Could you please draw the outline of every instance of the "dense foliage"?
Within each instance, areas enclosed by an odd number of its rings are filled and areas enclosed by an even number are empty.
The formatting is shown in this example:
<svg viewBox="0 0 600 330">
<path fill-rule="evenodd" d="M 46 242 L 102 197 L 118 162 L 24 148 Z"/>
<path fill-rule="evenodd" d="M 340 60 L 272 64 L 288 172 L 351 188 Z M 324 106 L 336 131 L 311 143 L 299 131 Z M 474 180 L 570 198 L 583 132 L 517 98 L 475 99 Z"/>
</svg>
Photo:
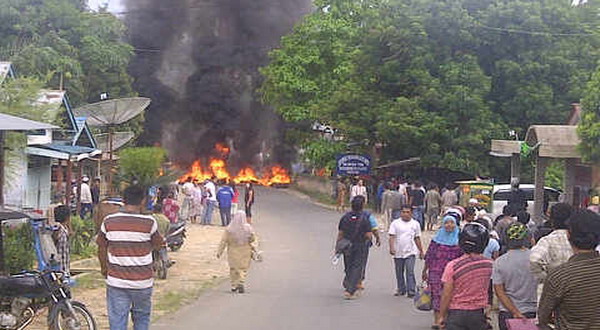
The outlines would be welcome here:
<svg viewBox="0 0 600 330">
<path fill-rule="evenodd" d="M 138 147 L 136 148 L 129 148 L 122 150 L 119 154 L 120 159 L 119 163 L 121 179 L 128 183 L 136 182 L 141 185 L 147 187 L 160 183 L 161 179 L 165 174 L 162 167 L 167 158 L 166 150 L 158 147 Z"/>
<path fill-rule="evenodd" d="M 21 76 L 35 77 L 47 83 L 49 88 L 57 89 L 61 86 L 68 91 L 72 102 L 76 105 L 87 102 L 98 101 L 100 93 L 107 92 L 113 97 L 129 96 L 134 94 L 131 86 L 132 80 L 126 70 L 133 51 L 131 46 L 123 42 L 125 27 L 117 18 L 110 14 L 89 12 L 85 8 L 85 1 L 79 0 L 0 0 L 0 60 L 13 62 L 17 72 Z"/>
<path fill-rule="evenodd" d="M 271 63 L 262 70 L 265 80 L 261 90 L 264 102 L 272 106 L 288 121 L 318 121 L 338 128 L 346 141 L 362 146 L 363 151 L 371 152 L 380 146 L 382 161 L 402 159 L 419 156 L 425 165 L 441 166 L 477 174 L 498 174 L 491 157 L 487 155 L 491 138 L 507 138 L 508 129 L 516 130 L 522 140 L 529 124 L 563 124 L 570 111 L 570 104 L 583 98 L 586 85 L 599 60 L 598 5 L 595 1 L 580 7 L 571 7 L 569 1 L 559 0 L 462 0 L 450 1 L 428 0 L 321 0 L 315 2 L 317 9 L 282 40 L 281 47 L 271 53 Z M 598 116 L 587 121 L 597 125 Z"/>
</svg>

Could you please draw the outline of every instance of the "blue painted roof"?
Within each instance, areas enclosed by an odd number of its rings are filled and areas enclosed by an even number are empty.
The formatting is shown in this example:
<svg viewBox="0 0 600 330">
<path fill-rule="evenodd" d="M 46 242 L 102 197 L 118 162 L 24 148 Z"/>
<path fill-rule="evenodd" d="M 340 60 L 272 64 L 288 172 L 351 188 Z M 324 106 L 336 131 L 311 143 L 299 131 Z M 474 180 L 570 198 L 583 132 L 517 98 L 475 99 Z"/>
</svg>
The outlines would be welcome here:
<svg viewBox="0 0 600 330">
<path fill-rule="evenodd" d="M 35 147 L 52 150 L 60 152 L 67 153 L 71 155 L 78 155 L 86 153 L 90 153 L 95 151 L 98 149 L 88 147 L 78 146 L 69 145 L 56 143 L 51 143 L 53 144 L 39 145 Z"/>
</svg>

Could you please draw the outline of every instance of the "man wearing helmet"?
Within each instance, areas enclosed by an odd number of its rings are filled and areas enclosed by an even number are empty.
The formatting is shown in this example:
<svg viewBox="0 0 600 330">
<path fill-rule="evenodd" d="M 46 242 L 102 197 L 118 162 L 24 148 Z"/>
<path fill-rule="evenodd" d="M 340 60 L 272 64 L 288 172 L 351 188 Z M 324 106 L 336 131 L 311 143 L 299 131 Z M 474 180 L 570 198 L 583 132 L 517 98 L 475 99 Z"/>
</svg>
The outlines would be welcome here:
<svg viewBox="0 0 600 330">
<path fill-rule="evenodd" d="M 489 233 L 485 227 L 478 223 L 467 223 L 459 235 L 459 245 L 465 254 L 460 257 L 449 262 L 445 268 L 442 277 L 443 288 L 440 311 L 442 324 L 449 330 L 480 330 L 488 328 L 488 324 L 486 320 L 484 310 L 488 304 L 488 291 L 492 270 L 493 261 L 482 254 L 489 240 Z"/>
</svg>

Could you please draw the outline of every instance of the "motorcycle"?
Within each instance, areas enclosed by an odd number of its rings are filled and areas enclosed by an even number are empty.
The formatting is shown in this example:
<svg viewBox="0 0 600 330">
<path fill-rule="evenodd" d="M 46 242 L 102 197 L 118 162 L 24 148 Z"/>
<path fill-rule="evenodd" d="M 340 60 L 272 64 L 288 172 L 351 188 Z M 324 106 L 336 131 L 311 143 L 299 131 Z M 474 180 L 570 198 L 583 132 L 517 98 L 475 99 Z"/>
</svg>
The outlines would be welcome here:
<svg viewBox="0 0 600 330">
<path fill-rule="evenodd" d="M 4 246 L 2 230 L 6 226 L 30 225 L 33 233 L 34 247 L 35 253 L 38 263 L 38 270 L 32 271 L 27 270 L 14 274 L 0 276 L 0 330 L 17 330 L 24 329 L 31 324 L 40 310 L 48 308 L 47 324 L 50 330 L 93 330 L 97 329 L 96 323 L 91 313 L 84 304 L 73 300 L 71 294 L 69 286 L 71 282 L 68 275 L 58 269 L 58 264 L 54 258 L 56 254 L 56 249 L 50 237 L 53 229 L 45 224 L 45 219 L 39 218 L 18 212 L 10 211 L 0 211 L 0 270 L 5 274 Z"/>
<path fill-rule="evenodd" d="M 167 245 L 172 252 L 175 252 L 179 250 L 183 244 L 186 237 L 186 221 L 178 221 L 180 222 L 170 224 L 169 229 L 166 236 L 166 241 Z"/>
</svg>

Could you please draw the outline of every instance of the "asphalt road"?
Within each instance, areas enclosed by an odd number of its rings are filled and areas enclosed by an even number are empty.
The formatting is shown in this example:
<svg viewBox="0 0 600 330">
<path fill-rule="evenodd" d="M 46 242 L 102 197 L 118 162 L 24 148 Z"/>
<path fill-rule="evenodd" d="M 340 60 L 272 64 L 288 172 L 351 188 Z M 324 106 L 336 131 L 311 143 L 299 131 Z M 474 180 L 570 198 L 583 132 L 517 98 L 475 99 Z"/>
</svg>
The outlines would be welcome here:
<svg viewBox="0 0 600 330">
<path fill-rule="evenodd" d="M 396 330 L 429 329 L 432 320 L 430 313 L 417 311 L 413 306 L 411 300 L 405 297 L 394 297 L 395 281 L 391 258 L 387 252 L 387 245 L 371 249 L 367 272 L 366 289 L 359 299 L 348 301 L 342 299 L 341 283 L 343 275 L 342 263 L 332 266 L 330 258 L 340 213 L 318 206 L 290 191 L 273 189 L 258 189 L 254 229 L 259 233 L 265 261 L 261 263 L 253 263 L 250 270 L 246 294 L 233 294 L 229 292 L 229 283 L 208 291 L 195 302 L 172 315 L 160 319 L 151 328 L 157 330 L 163 329 L 274 330 L 317 330 L 324 329 L 363 330 L 367 329 Z M 420 274 L 422 262 L 418 260 L 416 274 Z"/>
</svg>

